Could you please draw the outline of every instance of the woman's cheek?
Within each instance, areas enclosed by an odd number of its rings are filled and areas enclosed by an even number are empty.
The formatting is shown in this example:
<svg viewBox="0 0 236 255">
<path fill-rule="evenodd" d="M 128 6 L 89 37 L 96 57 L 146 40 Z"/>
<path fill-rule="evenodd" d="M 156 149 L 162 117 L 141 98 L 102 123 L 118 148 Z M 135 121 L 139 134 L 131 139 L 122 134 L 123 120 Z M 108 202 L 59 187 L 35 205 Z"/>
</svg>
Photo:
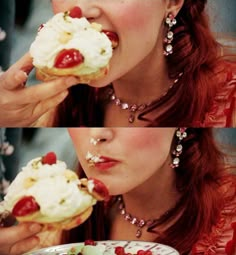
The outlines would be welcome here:
<svg viewBox="0 0 236 255">
<path fill-rule="evenodd" d="M 128 6 L 126 9 L 119 13 L 118 12 L 118 16 L 116 17 L 119 22 L 119 26 L 128 29 L 137 29 L 137 28 L 145 26 L 147 24 L 148 18 L 144 13 L 140 13 L 140 7 L 132 6 L 131 5 L 129 9 Z"/>
</svg>

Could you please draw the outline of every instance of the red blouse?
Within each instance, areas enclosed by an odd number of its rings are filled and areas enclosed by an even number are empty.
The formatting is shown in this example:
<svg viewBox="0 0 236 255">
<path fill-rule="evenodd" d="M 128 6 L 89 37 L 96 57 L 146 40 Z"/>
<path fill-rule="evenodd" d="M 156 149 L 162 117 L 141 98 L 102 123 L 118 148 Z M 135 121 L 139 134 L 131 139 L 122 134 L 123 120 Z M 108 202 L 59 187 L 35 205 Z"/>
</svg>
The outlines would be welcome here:
<svg viewBox="0 0 236 255">
<path fill-rule="evenodd" d="M 224 69 L 224 71 L 220 73 L 219 78 L 219 91 L 216 96 L 210 111 L 206 114 L 204 122 L 201 127 L 236 127 L 236 63 L 226 62 Z"/>
<path fill-rule="evenodd" d="M 236 177 L 234 179 L 223 186 L 222 190 L 225 194 L 225 202 L 226 200 L 225 206 L 221 212 L 221 216 L 218 221 L 216 225 L 212 227 L 211 233 L 203 236 L 192 249 L 191 255 L 236 255 Z"/>
</svg>

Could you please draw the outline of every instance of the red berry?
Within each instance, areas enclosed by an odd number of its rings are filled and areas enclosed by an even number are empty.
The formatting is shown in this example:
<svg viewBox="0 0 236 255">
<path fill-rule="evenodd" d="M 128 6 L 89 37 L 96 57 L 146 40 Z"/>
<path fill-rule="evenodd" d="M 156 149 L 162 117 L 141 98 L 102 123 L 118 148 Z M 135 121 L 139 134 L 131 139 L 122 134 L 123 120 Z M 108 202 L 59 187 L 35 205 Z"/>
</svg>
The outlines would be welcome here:
<svg viewBox="0 0 236 255">
<path fill-rule="evenodd" d="M 152 255 L 152 253 L 149 249 L 148 251 L 145 251 L 145 255 Z"/>
<path fill-rule="evenodd" d="M 89 180 L 92 180 L 94 184 L 94 186 L 93 191 L 99 194 L 104 200 L 108 200 L 109 198 L 109 192 L 107 188 L 104 183 L 103 183 L 99 180 L 93 178 L 89 178 Z"/>
<path fill-rule="evenodd" d="M 102 30 L 103 33 L 106 34 L 106 35 L 110 40 L 112 44 L 112 48 L 114 49 L 118 46 L 119 40 L 119 39 L 118 35 L 114 32 L 106 30 Z"/>
<path fill-rule="evenodd" d="M 80 52 L 78 50 L 74 49 L 64 49 L 58 54 L 55 60 L 55 62 L 54 66 L 57 68 L 68 68 L 76 66 L 84 62 L 84 58 Z"/>
<path fill-rule="evenodd" d="M 96 244 L 94 240 L 85 240 L 84 244 L 86 245 L 90 245 L 95 246 Z"/>
<path fill-rule="evenodd" d="M 120 246 L 116 246 L 118 247 L 115 247 L 115 254 L 118 255 L 125 255 L 125 251 L 124 247 Z"/>
<path fill-rule="evenodd" d="M 34 197 L 30 196 L 25 196 L 16 203 L 13 209 L 12 214 L 16 217 L 25 216 L 34 212 L 38 211 L 40 208 Z"/>
<path fill-rule="evenodd" d="M 42 158 L 42 164 L 47 164 L 52 165 L 56 163 L 57 162 L 57 158 L 55 153 L 54 152 L 50 152 L 48 153 L 44 156 Z"/>
<path fill-rule="evenodd" d="M 143 250 L 139 250 L 137 253 L 137 255 L 145 255 L 146 253 L 147 252 Z"/>
<path fill-rule="evenodd" d="M 75 7 L 74 8 L 70 10 L 69 15 L 70 17 L 75 18 L 81 18 L 82 16 L 82 11 L 80 7 L 77 6 Z"/>
</svg>

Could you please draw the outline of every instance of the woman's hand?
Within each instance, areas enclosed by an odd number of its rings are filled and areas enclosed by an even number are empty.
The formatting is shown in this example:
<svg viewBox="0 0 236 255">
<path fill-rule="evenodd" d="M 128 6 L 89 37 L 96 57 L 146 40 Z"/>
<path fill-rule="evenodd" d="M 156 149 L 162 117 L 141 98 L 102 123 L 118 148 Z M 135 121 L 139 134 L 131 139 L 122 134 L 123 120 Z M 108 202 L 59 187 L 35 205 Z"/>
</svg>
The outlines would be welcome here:
<svg viewBox="0 0 236 255">
<path fill-rule="evenodd" d="M 34 223 L 23 223 L 16 226 L 8 227 L 4 228 L 0 228 L 0 255 L 21 255 L 29 251 L 38 245 L 40 240 L 39 239 L 39 238 L 35 235 L 41 231 L 42 227 L 41 225 Z"/>
<path fill-rule="evenodd" d="M 55 109 L 56 106 L 64 100 L 68 93 L 67 89 L 73 85 L 78 84 L 78 80 L 73 77 L 63 77 L 52 81 L 39 84 L 33 86 L 25 87 L 29 72 L 33 69 L 32 60 L 28 52 L 26 55 L 13 65 L 4 73 L 0 77 L 0 126 L 16 127 L 31 126 L 42 116 L 51 110 Z"/>
</svg>

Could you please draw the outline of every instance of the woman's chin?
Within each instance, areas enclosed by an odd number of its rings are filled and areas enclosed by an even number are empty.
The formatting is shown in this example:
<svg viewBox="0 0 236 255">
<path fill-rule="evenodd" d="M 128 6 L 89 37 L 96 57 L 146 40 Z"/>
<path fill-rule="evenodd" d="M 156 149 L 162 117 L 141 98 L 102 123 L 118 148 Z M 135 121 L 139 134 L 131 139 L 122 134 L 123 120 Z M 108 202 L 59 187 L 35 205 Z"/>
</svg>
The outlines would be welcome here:
<svg viewBox="0 0 236 255">
<path fill-rule="evenodd" d="M 111 84 L 111 79 L 109 77 L 106 77 L 102 78 L 98 80 L 89 82 L 88 85 L 95 88 L 101 88 L 105 87 L 110 84 Z"/>
</svg>

